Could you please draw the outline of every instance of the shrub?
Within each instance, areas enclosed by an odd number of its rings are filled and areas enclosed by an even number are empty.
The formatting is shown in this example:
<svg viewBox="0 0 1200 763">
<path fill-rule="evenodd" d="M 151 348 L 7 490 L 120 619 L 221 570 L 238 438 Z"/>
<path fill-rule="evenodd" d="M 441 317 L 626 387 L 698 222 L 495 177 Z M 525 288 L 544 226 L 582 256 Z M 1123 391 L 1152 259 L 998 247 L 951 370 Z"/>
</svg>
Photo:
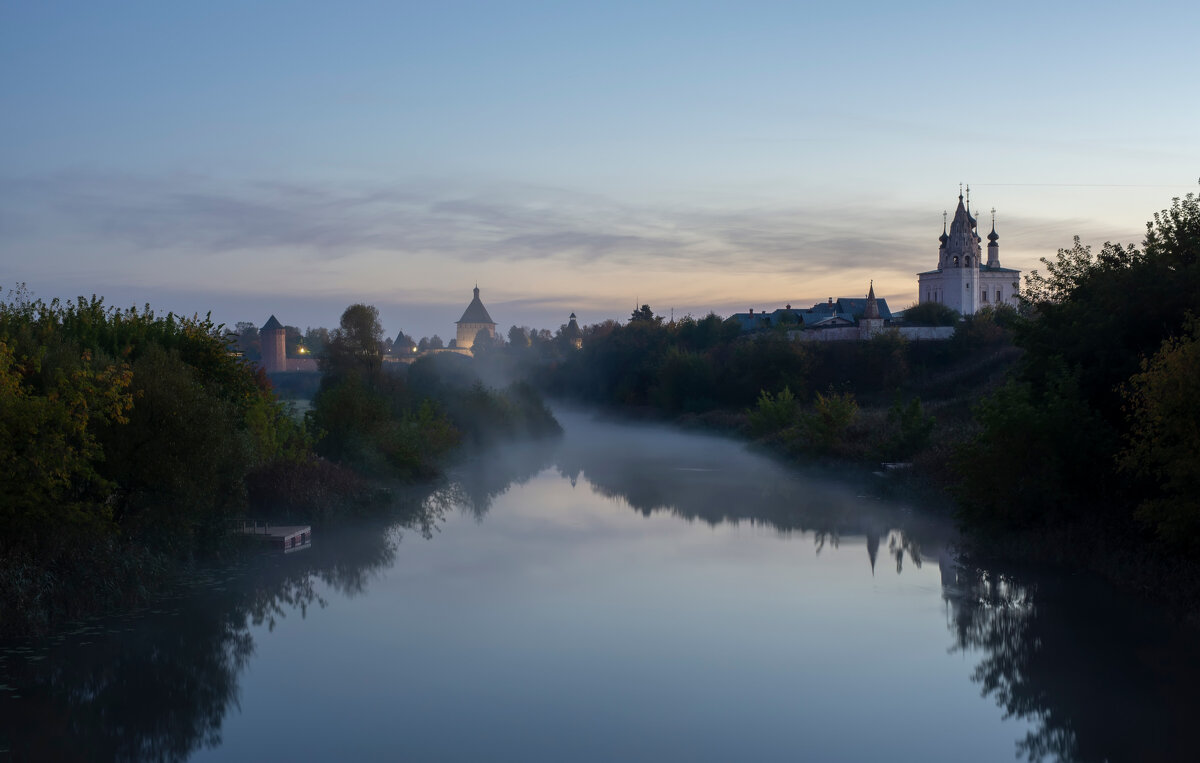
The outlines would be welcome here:
<svg viewBox="0 0 1200 763">
<path fill-rule="evenodd" d="M 934 417 L 925 413 L 919 398 L 914 398 L 904 405 L 898 395 L 887 415 L 889 433 L 883 445 L 883 458 L 890 461 L 907 460 L 927 446 L 935 423 Z"/>
<path fill-rule="evenodd" d="M 756 435 L 766 435 L 786 429 L 794 425 L 798 415 L 798 404 L 789 387 L 785 386 L 781 392 L 775 396 L 765 390 L 761 391 L 755 408 L 748 411 L 748 425 L 751 432 Z"/>
<path fill-rule="evenodd" d="M 921 303 L 914 303 L 904 310 L 902 317 L 905 325 L 924 326 L 953 326 L 959 321 L 959 314 L 951 308 L 941 303 L 935 302 L 925 302 Z"/>
<path fill-rule="evenodd" d="M 840 444 L 844 434 L 857 416 L 858 405 L 852 392 L 835 392 L 831 389 L 827 394 L 818 393 L 815 398 L 812 413 L 805 416 L 802 422 L 809 442 L 812 447 L 822 451 L 830 450 Z"/>
</svg>

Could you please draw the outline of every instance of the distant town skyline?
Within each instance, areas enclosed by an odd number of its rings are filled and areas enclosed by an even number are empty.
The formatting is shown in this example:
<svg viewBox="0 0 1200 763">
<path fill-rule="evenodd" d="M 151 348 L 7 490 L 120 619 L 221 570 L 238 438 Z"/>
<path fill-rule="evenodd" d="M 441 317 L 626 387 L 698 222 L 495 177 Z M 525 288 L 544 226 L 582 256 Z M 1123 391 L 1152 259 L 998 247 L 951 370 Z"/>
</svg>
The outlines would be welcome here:
<svg viewBox="0 0 1200 763">
<path fill-rule="evenodd" d="M 1152 214 L 1199 186 L 1200 99 L 1192 72 L 1200 12 L 1193 3 L 1166 2 L 1127 7 L 1074 3 L 1019 3 L 974 11 L 955 3 L 824 5 L 641 3 L 557 7 L 522 3 L 241 3 L 6 5 L 0 13 L 0 289 L 24 282 L 40 298 L 100 294 L 115 306 L 149 303 L 159 311 L 212 312 L 216 320 L 334 327 L 344 306 L 360 301 L 378 306 L 387 332 L 449 339 L 475 284 L 502 334 L 513 324 L 555 329 L 574 311 L 582 324 L 622 318 L 643 302 L 664 315 L 725 313 L 865 295 L 869 282 L 897 310 L 916 300 L 916 273 L 935 266 L 943 210 L 953 210 L 960 182 L 967 183 L 981 227 L 995 207 L 1003 264 L 1028 272 L 1077 235 L 1096 248 L 1107 240 L 1138 243 Z"/>
</svg>

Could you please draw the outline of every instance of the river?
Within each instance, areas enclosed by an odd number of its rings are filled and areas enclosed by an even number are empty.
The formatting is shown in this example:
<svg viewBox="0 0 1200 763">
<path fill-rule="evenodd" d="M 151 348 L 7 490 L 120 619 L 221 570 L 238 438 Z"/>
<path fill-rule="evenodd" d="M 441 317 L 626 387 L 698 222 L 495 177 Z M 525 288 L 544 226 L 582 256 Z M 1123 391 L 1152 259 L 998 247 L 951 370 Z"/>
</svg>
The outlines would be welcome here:
<svg viewBox="0 0 1200 763">
<path fill-rule="evenodd" d="M 387 515 L 340 528 L 317 528 L 312 547 L 293 554 L 263 553 L 200 577 L 184 594 L 132 615 L 93 622 L 54 639 L 0 648 L 0 763 L 7 760 L 832 761 L 1192 760 L 1198 757 L 1190 730 L 1200 714 L 1200 650 L 1195 631 L 1174 625 L 1155 608 L 1082 577 L 960 566 L 953 552 L 955 530 L 943 517 L 887 495 L 886 478 L 824 476 L 791 470 L 735 441 L 660 427 L 596 421 L 586 413 L 566 411 L 562 439 L 495 450 L 458 467 L 447 482 L 401 500 Z"/>
</svg>

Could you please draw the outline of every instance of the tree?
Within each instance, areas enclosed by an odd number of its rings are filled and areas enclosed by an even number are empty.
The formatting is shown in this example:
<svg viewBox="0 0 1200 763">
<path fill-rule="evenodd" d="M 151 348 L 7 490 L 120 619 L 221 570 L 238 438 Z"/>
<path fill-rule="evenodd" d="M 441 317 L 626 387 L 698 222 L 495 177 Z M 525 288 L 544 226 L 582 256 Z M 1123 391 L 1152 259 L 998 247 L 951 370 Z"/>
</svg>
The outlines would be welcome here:
<svg viewBox="0 0 1200 763">
<path fill-rule="evenodd" d="M 785 387 L 777 396 L 773 396 L 766 390 L 762 390 L 755 407 L 748 411 L 748 425 L 752 433 L 759 435 L 772 434 L 792 426 L 796 423 L 799 411 L 799 405 L 789 387 Z"/>
<path fill-rule="evenodd" d="M 1156 379 L 1169 364 L 1167 360 L 1143 368 L 1141 359 L 1159 352 L 1170 337 L 1183 335 L 1188 314 L 1200 314 L 1200 200 L 1190 193 L 1149 222 L 1142 249 L 1108 242 L 1096 253 L 1079 242 L 1044 261 L 1046 275 L 1030 272 L 1024 296 L 1024 317 L 1012 323 L 1016 344 L 1024 351 L 1015 380 L 975 410 L 981 433 L 962 453 L 962 494 L 967 512 L 984 522 L 1031 524 L 1060 516 L 1073 520 L 1104 515 L 1128 522 L 1132 505 L 1171 536 L 1180 531 L 1168 516 L 1154 513 L 1146 500 L 1164 498 L 1152 475 L 1164 476 L 1174 468 L 1150 455 L 1159 444 L 1155 407 L 1138 390 L 1158 389 Z M 1126 442 L 1125 470 L 1097 468 L 1116 461 Z M 990 469 L 969 468 L 987 460 Z"/>
<path fill-rule="evenodd" d="M 32 384 L 30 376 L 42 376 L 42 359 L 16 356 L 12 348 L 0 337 L 0 461 L 5 467 L 0 472 L 0 533 L 0 550 L 4 544 L 28 544 L 51 539 L 56 525 L 59 531 L 70 531 L 88 525 L 105 531 L 112 514 L 105 501 L 115 486 L 95 469 L 105 455 L 95 433 L 96 425 L 108 422 L 124 424 L 134 400 L 128 390 L 131 374 L 127 366 L 96 364 L 86 351 L 71 368 L 52 374 L 52 382 L 42 391 Z"/>
<path fill-rule="evenodd" d="M 520 327 L 513 325 L 508 332 L 508 341 L 511 346 L 515 348 L 521 348 L 530 346 L 530 340 L 526 331 Z"/>
<path fill-rule="evenodd" d="M 913 397 L 906 406 L 898 394 L 887 416 L 889 433 L 882 447 L 882 454 L 885 459 L 892 461 L 910 458 L 928 444 L 935 422 L 934 417 L 925 413 L 918 397 Z"/>
<path fill-rule="evenodd" d="M 374 375 L 381 370 L 381 350 L 383 331 L 376 307 L 363 304 L 355 304 L 348 307 L 341 317 L 339 328 L 332 332 L 322 366 L 326 372 L 336 375 L 352 372 Z"/>
<path fill-rule="evenodd" d="M 837 393 L 831 389 L 826 393 L 817 393 L 813 405 L 813 412 L 804 418 L 803 423 L 811 446 L 822 452 L 828 451 L 840 442 L 844 433 L 858 415 L 858 406 L 853 393 L 847 392 Z"/>
<path fill-rule="evenodd" d="M 630 322 L 652 322 L 660 324 L 664 321 L 663 316 L 656 316 L 649 305 L 645 304 L 640 308 L 635 310 L 631 315 Z"/>
<path fill-rule="evenodd" d="M 903 311 L 903 321 L 906 325 L 923 326 L 954 326 L 959 319 L 958 313 L 950 307 L 938 302 L 925 302 L 923 303 L 914 303 Z"/>
<path fill-rule="evenodd" d="M 323 327 L 310 327 L 306 329 L 304 336 L 304 346 L 309 354 L 313 357 L 320 358 L 325 355 L 330 338 L 330 334 L 329 330 Z"/>
<path fill-rule="evenodd" d="M 235 330 L 228 333 L 232 338 L 237 349 L 245 359 L 258 362 L 261 358 L 261 344 L 258 327 L 253 323 L 242 321 L 235 324 Z"/>
<path fill-rule="evenodd" d="M 302 354 L 299 351 L 303 344 L 303 335 L 297 326 L 285 325 L 285 352 L 288 357 L 295 357 Z"/>
<path fill-rule="evenodd" d="M 1138 506 L 1138 517 L 1153 527 L 1161 539 L 1173 545 L 1200 546 L 1196 538 L 1200 523 L 1200 318 L 1191 315 L 1185 335 L 1167 339 L 1153 357 L 1143 361 L 1140 373 L 1134 375 L 1123 391 L 1129 418 L 1127 442 L 1120 461 L 1122 467 L 1147 481 L 1149 496 Z"/>
</svg>

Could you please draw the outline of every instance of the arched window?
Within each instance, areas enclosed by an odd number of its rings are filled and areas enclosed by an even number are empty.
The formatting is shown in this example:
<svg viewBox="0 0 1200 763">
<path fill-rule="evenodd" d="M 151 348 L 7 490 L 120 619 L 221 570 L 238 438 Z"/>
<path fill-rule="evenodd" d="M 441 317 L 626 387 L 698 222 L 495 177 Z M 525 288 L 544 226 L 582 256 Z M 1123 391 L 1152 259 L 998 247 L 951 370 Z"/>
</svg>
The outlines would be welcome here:
<svg viewBox="0 0 1200 763">
<path fill-rule="evenodd" d="M 959 260 L 958 256 L 954 256 L 953 259 L 953 264 L 956 268 L 959 264 Z"/>
<path fill-rule="evenodd" d="M 965 267 L 971 267 L 971 260 L 970 256 L 966 256 L 964 261 Z"/>
</svg>

